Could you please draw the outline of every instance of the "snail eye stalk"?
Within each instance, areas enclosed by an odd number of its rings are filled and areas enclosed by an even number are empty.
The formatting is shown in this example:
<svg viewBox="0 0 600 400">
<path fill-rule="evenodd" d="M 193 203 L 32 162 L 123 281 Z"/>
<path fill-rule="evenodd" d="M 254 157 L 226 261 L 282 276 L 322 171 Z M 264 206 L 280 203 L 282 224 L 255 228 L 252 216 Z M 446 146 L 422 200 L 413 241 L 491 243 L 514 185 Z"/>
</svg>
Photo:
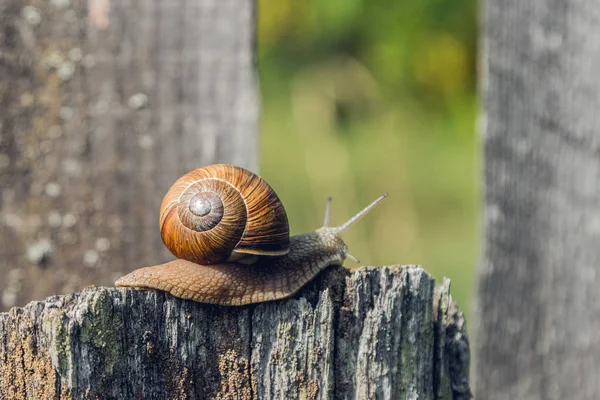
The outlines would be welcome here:
<svg viewBox="0 0 600 400">
<path fill-rule="evenodd" d="M 330 213 L 331 207 L 332 197 L 328 197 L 326 201 L 326 205 L 325 212 L 323 227 L 329 227 L 330 221 Z"/>
<path fill-rule="evenodd" d="M 340 235 L 352 225 L 362 218 L 369 212 L 381 201 L 386 197 L 387 197 L 387 193 L 386 192 L 350 219 L 342 225 L 334 229 L 336 235 Z"/>
</svg>

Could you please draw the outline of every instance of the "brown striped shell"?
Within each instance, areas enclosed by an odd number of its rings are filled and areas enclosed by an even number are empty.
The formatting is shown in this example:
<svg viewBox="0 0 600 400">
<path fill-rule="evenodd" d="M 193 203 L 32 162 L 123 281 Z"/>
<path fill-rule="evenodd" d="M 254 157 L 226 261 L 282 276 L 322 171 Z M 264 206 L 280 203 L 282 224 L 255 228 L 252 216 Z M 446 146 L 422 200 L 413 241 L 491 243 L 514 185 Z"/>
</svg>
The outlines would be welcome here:
<svg viewBox="0 0 600 400">
<path fill-rule="evenodd" d="M 168 249 L 178 258 L 204 265 L 209 265 L 242 258 L 245 254 L 280 256 L 289 252 L 289 229 L 287 217 L 284 207 L 273 189 L 260 177 L 243 168 L 224 164 L 208 166 L 191 171 L 177 180 L 169 190 L 163 200 L 160 213 L 160 226 L 162 239 Z"/>
</svg>

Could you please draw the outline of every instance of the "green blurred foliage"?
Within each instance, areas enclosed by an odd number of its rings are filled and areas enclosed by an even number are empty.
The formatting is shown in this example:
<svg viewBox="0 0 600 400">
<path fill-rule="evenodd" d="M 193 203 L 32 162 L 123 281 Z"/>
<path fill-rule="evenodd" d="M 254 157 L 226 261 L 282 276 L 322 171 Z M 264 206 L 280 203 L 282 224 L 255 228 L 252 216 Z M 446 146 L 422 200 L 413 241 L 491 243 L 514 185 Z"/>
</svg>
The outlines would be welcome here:
<svg viewBox="0 0 600 400">
<path fill-rule="evenodd" d="M 344 235 L 351 252 L 367 265 L 421 264 L 437 278 L 450 277 L 453 282 L 453 294 L 468 314 L 474 289 L 474 267 L 478 254 L 478 170 L 479 150 L 475 132 L 476 104 L 475 90 L 476 62 L 476 2 L 472 0 L 405 0 L 400 2 L 377 0 L 260 0 L 258 37 L 259 65 L 262 102 L 261 125 L 261 172 L 282 198 L 289 216 L 292 234 L 312 230 L 321 225 L 326 196 L 333 196 L 333 223 L 341 223 L 384 191 L 391 195 L 371 214 Z"/>
</svg>

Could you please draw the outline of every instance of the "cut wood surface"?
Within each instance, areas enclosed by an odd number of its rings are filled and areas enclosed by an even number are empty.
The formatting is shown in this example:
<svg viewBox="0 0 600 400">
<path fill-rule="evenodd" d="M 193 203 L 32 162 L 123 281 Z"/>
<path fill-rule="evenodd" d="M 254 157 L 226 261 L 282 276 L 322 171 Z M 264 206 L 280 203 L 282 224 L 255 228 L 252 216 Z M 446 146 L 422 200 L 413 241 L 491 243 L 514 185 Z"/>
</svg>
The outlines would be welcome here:
<svg viewBox="0 0 600 400">
<path fill-rule="evenodd" d="M 222 307 L 182 300 L 157 291 L 91 287 L 79 293 L 57 296 L 0 314 L 0 398 L 5 399 L 124 399 L 233 398 L 246 399 L 367 399 L 371 398 L 424 399 L 469 399 L 469 349 L 465 322 L 461 312 L 450 300 L 448 279 L 435 289 L 432 277 L 419 266 L 394 267 L 363 267 L 351 272 L 339 266 L 329 269 L 292 299 L 241 307 Z"/>
</svg>

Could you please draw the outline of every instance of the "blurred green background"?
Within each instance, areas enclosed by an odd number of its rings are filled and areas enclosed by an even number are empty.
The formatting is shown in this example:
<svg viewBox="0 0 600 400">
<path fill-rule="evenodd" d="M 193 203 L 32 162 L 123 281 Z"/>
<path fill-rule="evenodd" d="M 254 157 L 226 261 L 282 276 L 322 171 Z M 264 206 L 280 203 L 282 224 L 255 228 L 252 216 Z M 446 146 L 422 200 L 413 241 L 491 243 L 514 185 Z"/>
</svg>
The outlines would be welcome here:
<svg viewBox="0 0 600 400">
<path fill-rule="evenodd" d="M 469 315 L 475 282 L 474 267 L 478 255 L 479 151 L 475 130 L 476 108 L 476 2 L 472 0 L 406 0 L 402 1 L 366 0 L 259 0 L 259 23 L 258 42 L 261 100 L 261 173 L 280 195 L 288 212 L 292 234 L 313 230 L 321 225 L 326 196 L 333 195 L 332 222 L 341 223 L 383 192 L 390 195 L 375 211 L 344 235 L 350 251 L 366 265 L 421 264 L 438 279 L 446 276 L 452 279 L 452 294 Z"/>
</svg>

